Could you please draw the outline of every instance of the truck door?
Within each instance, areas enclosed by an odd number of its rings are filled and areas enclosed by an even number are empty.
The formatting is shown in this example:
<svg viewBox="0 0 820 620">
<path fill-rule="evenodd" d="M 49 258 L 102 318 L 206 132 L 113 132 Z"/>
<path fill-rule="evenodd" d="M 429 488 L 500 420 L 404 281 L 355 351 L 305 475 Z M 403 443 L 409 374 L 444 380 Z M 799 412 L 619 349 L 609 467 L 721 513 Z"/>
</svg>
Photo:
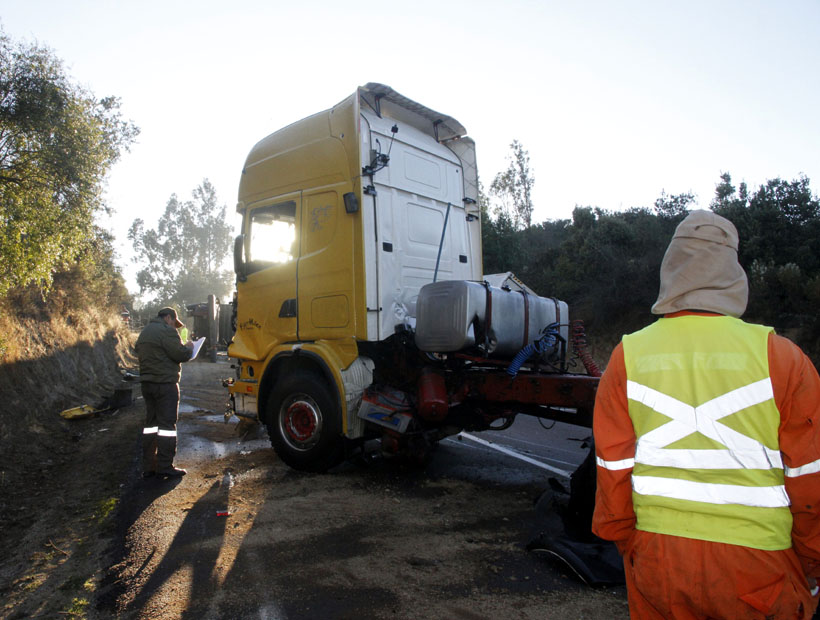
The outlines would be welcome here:
<svg viewBox="0 0 820 620">
<path fill-rule="evenodd" d="M 280 342 L 295 341 L 297 334 L 297 258 L 299 254 L 299 236 L 301 197 L 299 193 L 258 202 L 248 207 L 245 217 L 246 261 L 246 280 L 237 284 L 238 293 L 243 302 L 238 306 L 237 329 L 232 350 L 239 356 L 257 360 L 264 359 L 272 348 Z"/>
<path fill-rule="evenodd" d="M 304 191 L 302 197 L 302 213 L 299 233 L 301 241 L 298 263 L 298 336 L 300 340 L 332 339 L 355 336 L 354 272 L 354 216 L 346 213 L 343 203 L 343 195 L 352 189 L 351 183 L 340 183 L 334 185 Z"/>
</svg>

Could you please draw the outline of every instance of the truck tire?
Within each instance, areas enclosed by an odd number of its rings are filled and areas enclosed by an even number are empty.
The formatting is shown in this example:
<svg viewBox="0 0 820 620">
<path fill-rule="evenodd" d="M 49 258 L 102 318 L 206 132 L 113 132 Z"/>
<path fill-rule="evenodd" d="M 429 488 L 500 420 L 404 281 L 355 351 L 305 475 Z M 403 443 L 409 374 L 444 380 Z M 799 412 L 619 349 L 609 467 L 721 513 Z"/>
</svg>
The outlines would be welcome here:
<svg viewBox="0 0 820 620">
<path fill-rule="evenodd" d="M 316 375 L 305 371 L 298 371 L 281 379 L 273 390 L 268 406 L 266 423 L 272 446 L 280 459 L 289 466 L 300 471 L 322 472 L 340 463 L 343 457 L 343 439 L 341 431 L 341 411 L 326 382 Z"/>
</svg>

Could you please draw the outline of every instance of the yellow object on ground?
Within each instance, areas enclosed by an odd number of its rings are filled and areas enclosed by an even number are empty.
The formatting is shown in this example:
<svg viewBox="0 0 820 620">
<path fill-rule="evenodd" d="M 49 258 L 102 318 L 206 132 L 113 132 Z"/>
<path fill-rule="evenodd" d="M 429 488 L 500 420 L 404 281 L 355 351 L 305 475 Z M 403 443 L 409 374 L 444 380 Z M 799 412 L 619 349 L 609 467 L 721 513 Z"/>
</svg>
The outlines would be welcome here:
<svg viewBox="0 0 820 620">
<path fill-rule="evenodd" d="M 60 414 L 64 419 L 81 419 L 91 417 L 96 413 L 95 409 L 88 405 L 83 405 L 62 411 Z"/>
</svg>

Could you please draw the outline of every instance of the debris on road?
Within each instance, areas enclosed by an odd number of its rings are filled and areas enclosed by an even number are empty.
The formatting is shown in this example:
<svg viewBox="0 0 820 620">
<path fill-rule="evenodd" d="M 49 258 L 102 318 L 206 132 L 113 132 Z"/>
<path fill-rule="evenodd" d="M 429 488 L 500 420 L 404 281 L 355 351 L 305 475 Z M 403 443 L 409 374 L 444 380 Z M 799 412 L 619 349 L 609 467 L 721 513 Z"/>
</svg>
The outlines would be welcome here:
<svg viewBox="0 0 820 620">
<path fill-rule="evenodd" d="M 83 405 L 64 410 L 60 412 L 60 416 L 67 420 L 86 419 L 92 417 L 97 413 L 95 409 L 89 405 Z"/>
</svg>

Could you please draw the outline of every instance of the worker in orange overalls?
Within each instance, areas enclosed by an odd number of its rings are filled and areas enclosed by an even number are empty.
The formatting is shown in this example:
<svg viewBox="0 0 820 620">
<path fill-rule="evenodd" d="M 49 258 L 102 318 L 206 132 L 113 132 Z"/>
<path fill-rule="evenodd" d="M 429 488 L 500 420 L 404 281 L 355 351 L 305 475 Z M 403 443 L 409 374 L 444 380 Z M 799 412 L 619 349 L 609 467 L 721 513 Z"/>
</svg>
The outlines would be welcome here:
<svg viewBox="0 0 820 620">
<path fill-rule="evenodd" d="M 797 346 L 766 327 L 740 321 L 748 299 L 747 278 L 737 259 L 738 235 L 731 222 L 709 211 L 692 211 L 677 228 L 661 265 L 659 297 L 651 311 L 663 317 L 644 329 L 625 337 L 614 351 L 599 385 L 594 413 L 594 434 L 597 462 L 597 491 L 592 530 L 600 537 L 614 541 L 623 556 L 631 618 L 659 619 L 811 618 L 817 606 L 820 571 L 820 379 L 812 363 Z"/>
</svg>

